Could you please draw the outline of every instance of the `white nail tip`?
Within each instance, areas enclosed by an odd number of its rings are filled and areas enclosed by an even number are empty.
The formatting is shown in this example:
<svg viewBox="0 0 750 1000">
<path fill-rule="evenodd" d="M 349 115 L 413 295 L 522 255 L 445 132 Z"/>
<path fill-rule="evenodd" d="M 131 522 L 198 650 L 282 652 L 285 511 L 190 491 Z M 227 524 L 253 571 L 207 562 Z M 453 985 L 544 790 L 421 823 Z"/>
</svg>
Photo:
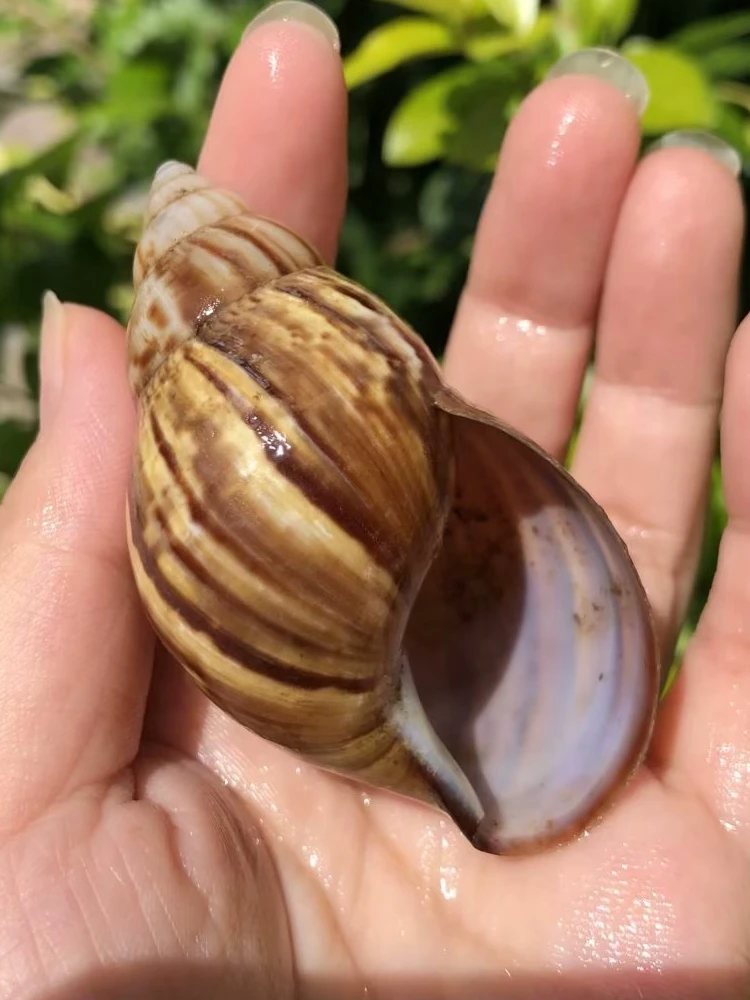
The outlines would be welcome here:
<svg viewBox="0 0 750 1000">
<path fill-rule="evenodd" d="M 735 177 L 739 177 L 742 169 L 742 158 L 736 149 L 727 142 L 711 133 L 700 130 L 677 130 L 665 135 L 651 145 L 650 151 L 668 148 L 687 148 L 700 150 L 712 156 L 729 170 Z"/>
<path fill-rule="evenodd" d="M 330 43 L 336 52 L 340 52 L 340 38 L 338 30 L 334 22 L 324 10 L 314 4 L 299 0 L 278 0 L 266 7 L 251 21 L 243 34 L 243 38 L 262 25 L 282 21 L 293 21 L 305 24 L 317 31 Z"/>
<path fill-rule="evenodd" d="M 645 78 L 635 65 L 614 50 L 602 47 L 580 49 L 565 56 L 547 73 L 547 80 L 569 75 L 586 75 L 596 77 L 610 83 L 622 92 L 634 105 L 639 115 L 643 114 L 648 104 L 650 97 L 649 87 Z"/>
</svg>

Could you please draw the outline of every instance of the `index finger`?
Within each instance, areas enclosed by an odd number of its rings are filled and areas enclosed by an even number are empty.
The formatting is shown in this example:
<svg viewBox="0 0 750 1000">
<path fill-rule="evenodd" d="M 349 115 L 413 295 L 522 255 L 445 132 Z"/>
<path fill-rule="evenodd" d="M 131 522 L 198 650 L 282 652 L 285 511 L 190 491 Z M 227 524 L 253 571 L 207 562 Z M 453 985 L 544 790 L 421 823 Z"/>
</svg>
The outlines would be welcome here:
<svg viewBox="0 0 750 1000">
<path fill-rule="evenodd" d="M 297 1 L 272 4 L 251 23 L 227 69 L 218 93 L 197 169 L 216 184 L 237 192 L 252 210 L 289 227 L 310 242 L 329 262 L 334 259 L 345 206 L 347 183 L 347 98 L 335 25 L 318 7 Z"/>
</svg>

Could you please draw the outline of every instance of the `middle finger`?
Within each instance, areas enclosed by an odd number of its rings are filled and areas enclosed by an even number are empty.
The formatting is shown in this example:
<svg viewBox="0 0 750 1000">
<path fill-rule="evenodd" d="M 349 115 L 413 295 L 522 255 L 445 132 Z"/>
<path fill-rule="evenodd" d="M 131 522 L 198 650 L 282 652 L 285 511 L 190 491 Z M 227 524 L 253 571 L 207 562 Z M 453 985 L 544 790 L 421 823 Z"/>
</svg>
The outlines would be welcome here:
<svg viewBox="0 0 750 1000">
<path fill-rule="evenodd" d="M 699 551 L 705 492 L 715 444 L 726 354 L 736 321 L 737 285 L 744 223 L 741 190 L 732 173 L 701 150 L 669 148 L 647 156 L 636 173 L 618 222 L 601 305 L 595 373 L 577 447 L 573 473 L 610 515 L 629 549 L 644 582 L 662 635 L 664 656 L 669 657 L 691 590 Z"/>
<path fill-rule="evenodd" d="M 637 159 L 640 143 L 638 111 L 646 103 L 646 85 L 636 70 L 617 56 L 605 72 L 617 72 L 614 82 L 579 73 L 548 80 L 527 98 L 508 131 L 490 194 L 480 220 L 471 267 L 446 354 L 446 375 L 450 383 L 474 403 L 499 416 L 558 458 L 564 455 L 575 418 L 581 384 L 593 339 L 593 330 L 606 263 L 618 215 Z M 572 67 L 591 65 L 592 57 L 578 53 Z"/>
</svg>

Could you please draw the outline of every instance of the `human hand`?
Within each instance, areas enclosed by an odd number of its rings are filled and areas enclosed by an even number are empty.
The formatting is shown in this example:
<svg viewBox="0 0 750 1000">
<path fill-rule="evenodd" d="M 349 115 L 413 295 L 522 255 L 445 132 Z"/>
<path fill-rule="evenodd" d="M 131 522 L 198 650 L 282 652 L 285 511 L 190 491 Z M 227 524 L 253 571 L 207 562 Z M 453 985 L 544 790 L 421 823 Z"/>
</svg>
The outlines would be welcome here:
<svg viewBox="0 0 750 1000">
<path fill-rule="evenodd" d="M 572 471 L 609 513 L 630 548 L 655 610 L 663 649 L 669 654 L 685 610 L 697 559 L 704 500 L 723 390 L 722 451 L 729 515 L 715 586 L 676 686 L 663 706 L 649 762 L 603 822 L 565 849 L 527 858 L 498 858 L 475 851 L 440 812 L 372 790 L 357 790 L 252 736 L 208 703 L 175 665 L 157 654 L 134 588 L 125 546 L 124 507 L 134 430 L 122 329 L 107 317 L 74 305 L 48 307 L 43 335 L 41 432 L 0 509 L 1 647 L 0 899 L 0 994 L 52 1000 L 139 996 L 465 998 L 732 998 L 748 993 L 750 934 L 750 723 L 745 621 L 750 615 L 750 439 L 750 325 L 732 337 L 743 218 L 739 187 L 727 167 L 699 150 L 665 148 L 638 163 L 639 133 L 635 105 L 608 83 L 579 74 L 547 81 L 528 99 L 513 122 L 480 226 L 472 268 L 446 355 L 447 377 L 463 394 L 509 421 L 560 458 L 566 449 L 596 322 L 598 363 Z M 332 42 L 302 23 L 263 23 L 243 40 L 222 86 L 199 163 L 200 172 L 242 194 L 251 207 L 296 228 L 332 260 L 346 195 L 346 95 Z"/>
</svg>

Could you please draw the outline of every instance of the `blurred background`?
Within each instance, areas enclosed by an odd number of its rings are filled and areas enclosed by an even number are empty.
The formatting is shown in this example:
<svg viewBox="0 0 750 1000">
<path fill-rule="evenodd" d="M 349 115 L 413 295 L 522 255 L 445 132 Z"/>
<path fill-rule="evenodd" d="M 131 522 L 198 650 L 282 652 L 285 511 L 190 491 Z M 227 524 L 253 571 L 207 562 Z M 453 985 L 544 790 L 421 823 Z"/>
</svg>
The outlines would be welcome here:
<svg viewBox="0 0 750 1000">
<path fill-rule="evenodd" d="M 646 74 L 653 97 L 643 122 L 644 146 L 666 131 L 681 128 L 710 129 L 730 141 L 744 157 L 744 185 L 750 176 L 750 15 L 744 0 L 317 0 L 339 24 L 351 101 L 350 196 L 338 267 L 380 295 L 419 331 L 437 355 L 442 351 L 469 260 L 473 234 L 503 134 L 518 105 L 561 54 L 584 45 L 603 44 L 620 48 Z M 220 76 L 248 21 L 265 3 L 249 0 L 0 0 L 0 497 L 36 434 L 38 329 L 41 294 L 49 287 L 62 297 L 102 308 L 125 322 L 131 301 L 131 262 L 147 186 L 155 167 L 167 157 L 195 161 Z M 710 587 L 724 515 L 717 452 L 700 577 L 681 647 L 689 636 Z M 740 313 L 750 310 L 750 267 L 745 253 Z"/>
</svg>

